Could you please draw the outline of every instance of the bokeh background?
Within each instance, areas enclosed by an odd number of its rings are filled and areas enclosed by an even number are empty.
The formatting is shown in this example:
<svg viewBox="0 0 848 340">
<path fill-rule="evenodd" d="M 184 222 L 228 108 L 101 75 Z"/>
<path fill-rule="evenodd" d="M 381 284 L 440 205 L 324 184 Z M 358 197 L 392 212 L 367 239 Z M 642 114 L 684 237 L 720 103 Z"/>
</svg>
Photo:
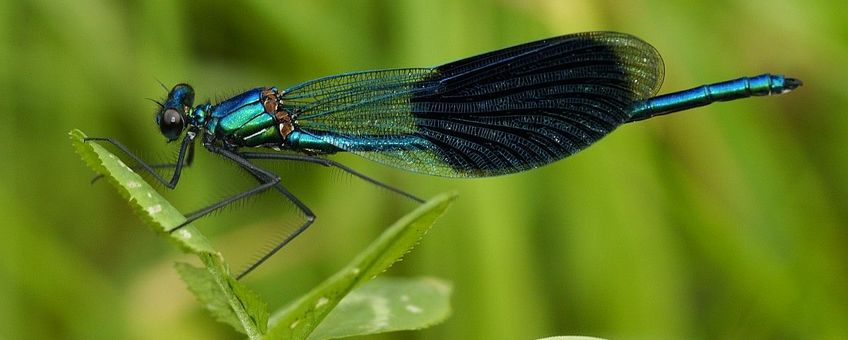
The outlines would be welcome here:
<svg viewBox="0 0 848 340">
<path fill-rule="evenodd" d="M 159 84 L 192 83 L 199 99 L 218 100 L 255 86 L 287 86 L 325 75 L 363 69 L 436 65 L 502 47 L 556 35 L 589 30 L 614 30 L 632 33 L 657 46 L 666 63 L 665 92 L 767 71 L 804 79 L 805 86 L 793 94 L 725 103 L 628 125 L 578 155 L 534 171 L 491 179 L 453 180 L 406 173 L 347 155 L 333 157 L 363 172 L 424 197 L 455 189 L 462 195 L 419 247 L 386 275 L 439 277 L 454 283 L 453 317 L 430 330 L 375 336 L 379 339 L 528 339 L 556 335 L 588 335 L 619 339 L 777 338 L 848 339 L 848 182 L 846 60 L 848 56 L 848 4 L 844 1 L 669 1 L 441 0 L 391 1 L 112 1 L 0 0 L 0 219 L 0 339 L 232 339 L 240 336 L 214 320 L 196 303 L 172 268 L 174 260 L 188 260 L 146 227 L 108 183 L 88 184 L 93 174 L 72 151 L 66 132 L 77 127 L 90 135 L 115 136 L 151 160 L 166 160 L 175 154 L 153 125 L 154 105 L 144 98 L 160 99 L 167 94 Z M 330 275 L 396 219 L 415 207 L 412 203 L 333 170 L 307 165 L 274 165 L 286 184 L 320 215 L 314 227 L 244 281 L 278 308 Z M 238 267 L 278 233 L 300 222 L 293 208 L 271 194 L 198 223 Z M 170 199 L 186 212 L 251 185 L 251 180 L 223 161 L 202 152 Z"/>
</svg>

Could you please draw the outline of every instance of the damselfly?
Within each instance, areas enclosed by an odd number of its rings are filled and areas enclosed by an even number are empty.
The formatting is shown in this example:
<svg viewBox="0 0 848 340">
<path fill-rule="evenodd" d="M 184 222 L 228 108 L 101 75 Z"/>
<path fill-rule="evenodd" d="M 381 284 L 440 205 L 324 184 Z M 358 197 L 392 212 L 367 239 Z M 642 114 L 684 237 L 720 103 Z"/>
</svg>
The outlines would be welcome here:
<svg viewBox="0 0 848 340">
<path fill-rule="evenodd" d="M 260 185 L 188 215 L 186 220 L 172 231 L 236 201 L 272 189 L 286 197 L 307 217 L 303 224 L 237 277 L 242 278 L 314 223 L 315 214 L 283 185 L 279 176 L 252 163 L 258 159 L 309 162 L 337 168 L 420 203 L 420 198 L 371 178 L 323 156 L 340 152 L 350 152 L 371 160 L 413 172 L 448 177 L 478 177 L 504 175 L 539 167 L 580 151 L 623 124 L 722 101 L 789 92 L 802 84 L 799 80 L 771 74 L 736 79 L 655 97 L 664 77 L 664 65 L 658 52 L 649 44 L 633 36 L 614 32 L 587 32 L 551 38 L 498 50 L 435 67 L 381 70 L 340 74 L 302 83 L 283 90 L 272 87 L 258 87 L 216 104 L 207 102 L 194 106 L 194 89 L 185 83 L 173 86 L 154 119 L 169 142 L 183 137 L 177 159 L 174 164 L 150 165 L 112 138 L 87 138 L 113 144 L 169 189 L 177 185 L 183 167 L 192 163 L 196 139 L 208 150 L 232 161 L 256 178 Z M 155 171 L 159 168 L 174 168 L 169 180 Z"/>
</svg>

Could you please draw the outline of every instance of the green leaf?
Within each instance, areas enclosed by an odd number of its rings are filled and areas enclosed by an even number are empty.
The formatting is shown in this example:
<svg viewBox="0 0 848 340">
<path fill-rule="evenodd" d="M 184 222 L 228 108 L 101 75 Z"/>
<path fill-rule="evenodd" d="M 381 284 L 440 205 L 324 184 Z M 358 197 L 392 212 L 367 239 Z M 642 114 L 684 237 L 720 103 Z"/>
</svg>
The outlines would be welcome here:
<svg viewBox="0 0 848 340">
<path fill-rule="evenodd" d="M 548 337 L 539 339 L 537 340 L 606 340 L 602 338 L 601 338 L 585 336 L 556 336 L 552 337 Z"/>
<path fill-rule="evenodd" d="M 404 330 L 412 330 L 425 328 L 445 320 L 450 314 L 449 300 L 451 292 L 450 285 L 442 281 L 432 278 L 405 279 L 397 278 L 378 278 L 365 284 L 348 294 L 307 339 L 312 340 L 320 340 Z"/>
<path fill-rule="evenodd" d="M 267 329 L 268 321 L 267 305 L 260 297 L 232 277 L 220 253 L 213 249 L 204 235 L 190 225 L 173 234 L 169 230 L 185 221 L 185 217 L 118 158 L 96 143 L 82 141 L 86 136 L 77 129 L 68 133 L 77 152 L 89 166 L 106 177 L 157 232 L 165 235 L 184 251 L 198 256 L 206 267 L 201 269 L 181 262 L 176 265 L 178 272 L 201 303 L 220 321 L 231 325 L 253 339 L 261 338 Z M 439 195 L 402 218 L 384 232 L 346 267 L 285 309 L 275 314 L 272 328 L 266 336 L 270 339 L 306 339 L 348 293 L 372 279 L 384 271 L 414 247 L 457 196 L 452 193 Z M 320 331 L 314 339 L 324 339 L 361 334 L 423 328 L 443 320 L 449 314 L 448 299 L 450 287 L 434 279 L 412 281 L 394 280 L 379 281 L 356 291 L 351 297 Z M 377 314 L 373 301 L 389 301 L 391 317 L 383 324 L 385 314 Z"/>
<path fill-rule="evenodd" d="M 271 320 L 272 325 L 267 335 L 267 339 L 306 339 L 338 303 L 351 291 L 384 271 L 409 251 L 429 230 L 437 218 L 442 215 L 456 197 L 455 193 L 438 195 L 398 221 L 384 232 L 351 262 L 346 267 L 286 308 L 275 313 Z M 326 332 L 331 333 L 330 328 Z"/>
<path fill-rule="evenodd" d="M 200 254 L 206 253 L 220 256 L 212 247 L 206 238 L 197 229 L 190 225 L 173 234 L 169 234 L 167 231 L 185 221 L 185 217 L 177 210 L 144 180 L 117 157 L 105 149 L 97 143 L 83 141 L 87 136 L 78 130 L 72 130 L 69 134 L 76 151 L 93 170 L 104 175 L 107 180 L 118 189 L 119 193 L 126 199 L 131 201 L 135 212 L 141 216 L 157 233 L 169 235 L 169 239 L 176 243 L 182 250 L 189 253 Z"/>
<path fill-rule="evenodd" d="M 92 169 L 105 176 L 131 204 L 137 214 L 150 224 L 155 231 L 165 235 L 185 252 L 197 255 L 205 265 L 205 273 L 201 274 L 196 268 L 180 264 L 177 268 L 193 293 L 213 314 L 217 319 L 230 324 L 253 339 L 258 339 L 267 329 L 268 312 L 266 303 L 231 276 L 221 254 L 210 245 L 207 238 L 194 227 L 189 225 L 174 233 L 167 232 L 185 220 L 184 216 L 117 157 L 95 142 L 84 142 L 85 134 L 78 130 L 72 130 L 69 134 L 75 150 Z"/>
</svg>

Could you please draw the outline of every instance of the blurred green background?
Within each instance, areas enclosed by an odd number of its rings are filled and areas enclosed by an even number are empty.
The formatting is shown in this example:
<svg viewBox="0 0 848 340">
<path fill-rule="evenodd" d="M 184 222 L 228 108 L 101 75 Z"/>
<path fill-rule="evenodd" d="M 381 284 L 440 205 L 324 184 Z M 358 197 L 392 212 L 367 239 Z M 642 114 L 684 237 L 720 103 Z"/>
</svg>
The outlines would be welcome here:
<svg viewBox="0 0 848 340">
<path fill-rule="evenodd" d="M 534 171 L 490 179 L 452 180 L 405 173 L 344 154 L 333 159 L 424 197 L 455 189 L 462 196 L 420 246 L 386 275 L 433 275 L 454 282 L 454 314 L 447 322 L 424 331 L 382 335 L 379 339 L 527 339 L 576 333 L 618 339 L 779 338 L 841 339 L 848 338 L 848 182 L 846 60 L 848 56 L 848 4 L 844 1 L 592 1 L 517 0 L 317 1 L 110 1 L 0 0 L 0 153 L 4 162 L 0 169 L 0 339 L 232 339 L 240 336 L 214 320 L 196 303 L 172 268 L 173 261 L 187 259 L 148 229 L 108 183 L 88 184 L 93 174 L 71 150 L 66 132 L 76 127 L 93 136 L 115 136 L 149 159 L 164 160 L 174 156 L 153 123 L 154 105 L 145 99 L 166 96 L 159 84 L 191 83 L 200 99 L 218 100 L 255 86 L 287 86 L 325 75 L 363 69 L 435 65 L 494 49 L 555 35 L 592 30 L 613 30 L 631 33 L 653 44 L 663 54 L 667 70 L 663 92 L 769 71 L 803 79 L 806 86 L 789 95 L 725 103 L 629 125 L 574 157 Z M 333 170 L 307 165 L 285 165 L 272 168 L 320 216 L 314 227 L 244 281 L 278 308 L 333 273 L 395 219 L 415 205 Z M 292 207 L 271 194 L 199 223 L 238 267 L 269 242 L 267 237 L 300 222 Z M 252 184 L 224 161 L 203 152 L 170 198 L 185 213 Z"/>
</svg>

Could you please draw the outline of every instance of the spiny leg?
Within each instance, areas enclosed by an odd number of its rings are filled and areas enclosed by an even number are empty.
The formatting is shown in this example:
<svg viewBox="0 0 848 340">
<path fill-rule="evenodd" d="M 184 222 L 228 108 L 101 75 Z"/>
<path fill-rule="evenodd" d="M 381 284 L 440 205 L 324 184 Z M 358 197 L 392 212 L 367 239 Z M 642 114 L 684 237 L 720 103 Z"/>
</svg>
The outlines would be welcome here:
<svg viewBox="0 0 848 340">
<path fill-rule="evenodd" d="M 149 173 L 158 181 L 170 189 L 174 189 L 179 180 L 182 168 L 185 164 L 186 157 L 188 153 L 194 154 L 192 152 L 186 152 L 192 144 L 196 133 L 192 131 L 189 131 L 182 141 L 177 161 L 175 163 L 174 171 L 170 180 L 165 180 L 159 173 L 154 170 L 155 168 L 144 161 L 139 157 L 129 150 L 126 146 L 110 137 L 88 137 L 84 139 L 85 142 L 92 141 L 100 141 L 110 143 L 132 159 L 143 169 Z"/>
<path fill-rule="evenodd" d="M 227 205 L 231 204 L 237 201 L 264 191 L 272 187 L 282 194 L 296 206 L 306 217 L 306 221 L 294 231 L 268 252 L 241 272 L 236 278 L 240 279 L 263 263 L 309 227 L 314 221 L 316 217 L 314 213 L 300 200 L 279 183 L 280 179 L 277 175 L 256 166 L 237 154 L 223 148 L 217 147 L 210 147 L 210 151 L 217 153 L 235 162 L 241 167 L 246 170 L 260 182 L 260 185 L 256 187 L 218 202 L 189 215 L 185 221 L 169 231 L 172 232 L 178 230 L 191 222 Z"/>
<path fill-rule="evenodd" d="M 248 153 L 241 153 L 240 156 L 246 159 L 258 159 L 287 160 L 311 163 L 335 167 L 377 186 L 381 187 L 395 193 L 408 198 L 418 203 L 424 203 L 424 200 L 404 191 L 389 185 L 367 176 L 340 163 L 327 159 L 312 156 L 261 152 L 252 152 Z"/>
<path fill-rule="evenodd" d="M 217 147 L 210 147 L 210 151 L 217 153 L 234 161 L 241 167 L 248 171 L 260 180 L 260 185 L 217 202 L 192 213 L 187 216 L 185 221 L 168 231 L 172 233 L 182 228 L 192 222 L 215 211 L 240 200 L 262 192 L 273 186 L 279 182 L 279 177 L 269 172 L 259 168 L 248 161 L 225 149 Z"/>
<path fill-rule="evenodd" d="M 295 238 L 305 231 L 315 221 L 316 216 L 305 204 L 279 183 L 276 183 L 274 188 L 292 202 L 303 213 L 307 220 L 296 229 L 290 233 L 270 250 L 262 255 L 262 256 L 240 272 L 236 277 L 236 279 L 240 279 L 255 269 L 275 254 Z M 256 173 L 251 173 L 256 179 L 261 181 L 261 178 Z"/>
<path fill-rule="evenodd" d="M 192 165 L 194 158 L 194 154 L 195 148 L 194 143 L 190 143 L 184 163 L 184 167 L 189 167 Z M 161 169 L 176 168 L 178 163 L 161 163 L 159 164 L 155 164 L 149 165 L 150 168 L 155 169 Z M 92 178 L 90 183 L 92 184 L 104 177 L 106 175 L 99 174 Z M 134 171 L 138 170 L 143 169 L 143 166 L 139 165 L 134 165 L 129 167 Z"/>
</svg>

